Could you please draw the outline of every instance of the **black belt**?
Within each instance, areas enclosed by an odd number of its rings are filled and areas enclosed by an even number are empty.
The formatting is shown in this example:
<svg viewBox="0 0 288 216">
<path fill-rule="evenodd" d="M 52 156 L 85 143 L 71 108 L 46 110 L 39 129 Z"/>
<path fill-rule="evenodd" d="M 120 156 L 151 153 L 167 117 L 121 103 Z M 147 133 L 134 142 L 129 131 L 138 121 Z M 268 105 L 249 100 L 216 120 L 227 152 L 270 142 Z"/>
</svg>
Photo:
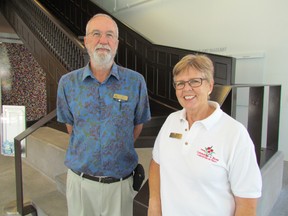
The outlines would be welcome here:
<svg viewBox="0 0 288 216">
<path fill-rule="evenodd" d="M 119 179 L 112 177 L 100 177 L 92 176 L 79 172 L 75 171 L 71 169 L 71 171 L 72 171 L 76 174 L 83 177 L 84 178 L 94 181 L 101 183 L 109 184 L 112 183 L 118 182 L 122 180 L 124 180 L 130 177 L 131 175 L 132 177 L 133 172 L 128 175 L 124 177 Z"/>
</svg>

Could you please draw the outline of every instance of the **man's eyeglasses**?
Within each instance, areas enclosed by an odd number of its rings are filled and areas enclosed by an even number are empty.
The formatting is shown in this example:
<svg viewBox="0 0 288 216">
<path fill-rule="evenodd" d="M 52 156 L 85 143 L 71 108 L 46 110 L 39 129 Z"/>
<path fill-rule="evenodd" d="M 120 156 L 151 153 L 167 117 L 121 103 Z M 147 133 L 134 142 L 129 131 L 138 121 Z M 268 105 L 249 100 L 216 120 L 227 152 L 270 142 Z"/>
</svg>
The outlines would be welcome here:
<svg viewBox="0 0 288 216">
<path fill-rule="evenodd" d="M 180 90 L 184 88 L 186 83 L 188 83 L 190 87 L 194 88 L 197 87 L 201 86 L 203 81 L 204 80 L 208 80 L 205 78 L 194 78 L 192 79 L 191 79 L 187 81 L 179 81 L 173 82 L 173 85 L 176 90 Z"/>
<path fill-rule="evenodd" d="M 90 35 L 94 38 L 98 40 L 104 35 L 107 40 L 114 40 L 116 38 L 115 34 L 111 31 L 105 32 L 105 33 L 95 30 L 87 34 L 87 36 Z"/>
</svg>

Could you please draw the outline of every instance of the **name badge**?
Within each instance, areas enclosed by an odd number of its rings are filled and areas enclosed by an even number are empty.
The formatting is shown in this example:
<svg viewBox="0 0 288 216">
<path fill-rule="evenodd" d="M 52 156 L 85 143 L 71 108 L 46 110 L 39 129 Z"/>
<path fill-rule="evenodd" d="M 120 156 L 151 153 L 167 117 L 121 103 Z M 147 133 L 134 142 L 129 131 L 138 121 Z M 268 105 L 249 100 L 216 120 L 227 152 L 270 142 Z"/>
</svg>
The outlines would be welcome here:
<svg viewBox="0 0 288 216">
<path fill-rule="evenodd" d="M 171 132 L 169 137 L 173 138 L 180 139 L 182 138 L 182 134 L 176 133 Z"/>
<path fill-rule="evenodd" d="M 119 94 L 115 94 L 114 93 L 113 98 L 120 101 L 127 101 L 128 100 L 128 96 Z"/>
</svg>

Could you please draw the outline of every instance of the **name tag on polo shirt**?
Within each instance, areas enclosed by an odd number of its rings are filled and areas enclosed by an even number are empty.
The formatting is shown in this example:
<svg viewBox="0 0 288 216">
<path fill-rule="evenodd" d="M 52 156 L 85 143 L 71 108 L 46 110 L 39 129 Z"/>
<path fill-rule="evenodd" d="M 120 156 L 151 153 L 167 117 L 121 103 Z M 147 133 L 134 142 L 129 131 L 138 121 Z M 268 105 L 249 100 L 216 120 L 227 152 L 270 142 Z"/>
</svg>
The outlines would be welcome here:
<svg viewBox="0 0 288 216">
<path fill-rule="evenodd" d="M 169 137 L 173 138 L 180 139 L 182 138 L 182 134 L 176 133 L 171 132 L 169 136 Z"/>
<path fill-rule="evenodd" d="M 128 96 L 119 94 L 115 94 L 114 93 L 113 98 L 120 101 L 127 101 L 128 100 Z"/>
</svg>

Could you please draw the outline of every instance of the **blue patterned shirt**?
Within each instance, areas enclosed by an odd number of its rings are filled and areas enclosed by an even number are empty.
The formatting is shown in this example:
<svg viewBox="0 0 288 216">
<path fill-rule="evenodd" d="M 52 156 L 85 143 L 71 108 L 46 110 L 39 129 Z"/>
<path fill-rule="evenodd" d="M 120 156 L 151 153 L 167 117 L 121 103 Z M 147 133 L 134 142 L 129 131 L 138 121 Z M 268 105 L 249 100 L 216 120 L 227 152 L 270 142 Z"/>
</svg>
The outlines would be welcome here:
<svg viewBox="0 0 288 216">
<path fill-rule="evenodd" d="M 59 81 L 57 97 L 57 121 L 72 125 L 73 129 L 70 139 L 69 146 L 66 153 L 65 165 L 72 170 L 95 176 L 109 176 L 119 178 L 126 176 L 131 173 L 138 163 L 138 157 L 134 147 L 134 126 L 140 124 L 147 122 L 151 117 L 149 106 L 146 83 L 142 75 L 129 69 L 118 66 L 114 63 L 109 77 L 102 83 L 96 80 L 89 67 L 89 64 L 85 67 L 63 75 Z"/>
</svg>

